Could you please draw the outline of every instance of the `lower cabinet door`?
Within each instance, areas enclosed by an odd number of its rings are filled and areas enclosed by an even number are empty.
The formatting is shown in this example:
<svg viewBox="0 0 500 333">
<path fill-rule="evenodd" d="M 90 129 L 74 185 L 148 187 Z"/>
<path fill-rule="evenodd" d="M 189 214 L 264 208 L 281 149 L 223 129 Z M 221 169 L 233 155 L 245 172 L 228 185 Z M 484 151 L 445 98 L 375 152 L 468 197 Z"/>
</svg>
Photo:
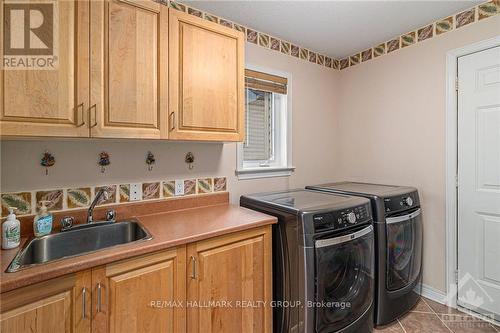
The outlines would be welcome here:
<svg viewBox="0 0 500 333">
<path fill-rule="evenodd" d="M 185 332 L 185 319 L 183 305 L 185 290 L 184 284 L 185 276 L 185 267 L 184 262 L 185 250 L 181 248 L 149 255 L 109 265 L 101 269 L 93 269 L 93 295 L 94 311 L 93 332 L 111 332 L 115 333 L 136 332 Z"/>
<path fill-rule="evenodd" d="M 71 322 L 71 292 L 67 291 L 33 303 L 31 303 L 2 315 L 1 327 L 2 332 L 70 332 Z"/>
<path fill-rule="evenodd" d="M 2 312 L 0 316 L 0 332 L 13 333 L 46 333 L 65 333 L 69 332 L 82 333 L 91 333 L 90 305 L 91 300 L 90 291 L 91 274 L 89 270 L 75 274 L 33 285 L 2 294 Z"/>
<path fill-rule="evenodd" d="M 211 239 L 188 245 L 187 255 L 188 267 L 187 322 L 188 332 L 229 332 L 272 332 L 272 316 L 270 304 L 271 298 L 271 230 L 268 226 L 260 228 Z"/>
</svg>

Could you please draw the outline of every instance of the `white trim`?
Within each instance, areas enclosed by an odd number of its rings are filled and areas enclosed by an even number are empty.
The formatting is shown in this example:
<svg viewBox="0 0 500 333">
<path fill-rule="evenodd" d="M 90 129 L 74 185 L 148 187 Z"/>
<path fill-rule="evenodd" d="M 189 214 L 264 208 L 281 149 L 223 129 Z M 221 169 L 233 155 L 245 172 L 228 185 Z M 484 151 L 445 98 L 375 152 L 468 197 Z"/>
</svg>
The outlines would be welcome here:
<svg viewBox="0 0 500 333">
<path fill-rule="evenodd" d="M 287 78 L 287 98 L 286 102 L 287 106 L 286 121 L 286 134 L 287 148 L 286 155 L 286 166 L 272 167 L 249 169 L 243 169 L 243 143 L 238 143 L 237 148 L 236 169 L 235 173 L 238 177 L 239 180 L 250 179 L 276 177 L 281 177 L 290 176 L 295 169 L 292 160 L 292 118 L 293 115 L 292 110 L 292 99 L 291 95 L 292 87 L 292 75 L 289 73 L 261 66 L 249 64 L 245 64 L 246 69 L 267 73 Z"/>
<path fill-rule="evenodd" d="M 440 290 L 436 289 L 435 288 L 422 283 L 421 285 L 420 283 L 421 296 L 422 296 L 429 299 L 441 304 L 447 305 L 445 301 L 445 300 L 447 296 L 445 293 Z"/>
<path fill-rule="evenodd" d="M 281 168 L 277 167 L 273 168 L 271 167 L 269 168 L 258 168 L 252 169 L 236 170 L 235 173 L 238 177 L 239 180 L 255 179 L 260 178 L 281 177 L 290 176 L 295 169 L 295 167 L 289 167 Z"/>
<path fill-rule="evenodd" d="M 457 119 L 457 93 L 455 83 L 457 75 L 457 61 L 459 57 L 494 47 L 500 46 L 500 36 L 492 38 L 449 51 L 446 55 L 446 179 L 446 281 L 447 293 L 451 292 L 456 293 L 457 287 L 455 281 L 455 272 L 458 260 L 457 253 L 457 213 L 458 203 L 457 188 L 458 180 L 457 176 L 458 170 L 458 137 L 457 128 L 458 124 Z M 451 304 L 448 305 L 456 308 L 456 294 L 455 297 L 451 297 Z"/>
</svg>

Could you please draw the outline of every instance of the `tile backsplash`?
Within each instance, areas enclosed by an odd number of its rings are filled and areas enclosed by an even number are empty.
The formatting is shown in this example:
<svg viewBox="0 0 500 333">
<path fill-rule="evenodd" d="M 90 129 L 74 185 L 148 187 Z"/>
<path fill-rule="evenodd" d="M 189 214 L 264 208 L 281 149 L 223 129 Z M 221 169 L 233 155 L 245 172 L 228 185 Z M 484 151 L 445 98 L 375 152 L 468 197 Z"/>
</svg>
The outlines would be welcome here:
<svg viewBox="0 0 500 333">
<path fill-rule="evenodd" d="M 87 208 L 93 200 L 95 195 L 100 189 L 105 188 L 108 194 L 107 198 L 103 197 L 99 200 L 98 205 L 107 205 L 130 202 L 130 184 L 106 184 L 104 185 L 73 188 L 40 190 L 6 193 L 1 193 L 1 216 L 5 217 L 8 213 L 8 207 L 17 207 L 16 215 L 21 216 L 25 215 L 36 214 L 37 203 L 43 200 L 50 211 L 56 211 Z M 222 192 L 227 191 L 227 184 L 226 177 L 206 177 L 204 178 L 182 180 L 184 185 L 184 193 L 182 196 L 203 194 L 215 192 Z M 141 183 L 142 195 L 142 201 L 165 199 L 175 197 L 175 180 L 160 180 Z"/>
</svg>

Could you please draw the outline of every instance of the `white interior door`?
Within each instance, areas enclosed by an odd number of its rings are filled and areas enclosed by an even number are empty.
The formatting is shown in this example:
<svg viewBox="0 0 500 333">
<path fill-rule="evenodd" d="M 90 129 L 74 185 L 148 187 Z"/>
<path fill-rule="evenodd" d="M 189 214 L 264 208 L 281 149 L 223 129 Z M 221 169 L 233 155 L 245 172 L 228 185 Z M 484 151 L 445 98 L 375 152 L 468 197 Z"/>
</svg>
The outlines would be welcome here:
<svg viewBox="0 0 500 333">
<path fill-rule="evenodd" d="M 500 321 L 500 46 L 458 58 L 459 89 L 458 94 L 458 175 L 459 179 L 458 200 L 458 304 L 464 307 L 480 313 L 493 316 Z"/>
</svg>

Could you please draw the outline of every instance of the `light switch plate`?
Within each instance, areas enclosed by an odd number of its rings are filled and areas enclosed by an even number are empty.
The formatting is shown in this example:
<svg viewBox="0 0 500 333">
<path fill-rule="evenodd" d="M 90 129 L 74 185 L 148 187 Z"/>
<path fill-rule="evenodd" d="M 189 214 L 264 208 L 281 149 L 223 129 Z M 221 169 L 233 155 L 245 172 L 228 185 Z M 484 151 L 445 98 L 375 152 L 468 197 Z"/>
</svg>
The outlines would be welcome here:
<svg viewBox="0 0 500 333">
<path fill-rule="evenodd" d="M 142 199 L 142 184 L 140 183 L 132 183 L 134 184 L 130 184 L 130 189 L 129 200 L 132 201 L 137 201 Z"/>
<path fill-rule="evenodd" d="M 182 180 L 175 180 L 175 196 L 179 196 L 184 195 L 184 181 Z"/>
</svg>

